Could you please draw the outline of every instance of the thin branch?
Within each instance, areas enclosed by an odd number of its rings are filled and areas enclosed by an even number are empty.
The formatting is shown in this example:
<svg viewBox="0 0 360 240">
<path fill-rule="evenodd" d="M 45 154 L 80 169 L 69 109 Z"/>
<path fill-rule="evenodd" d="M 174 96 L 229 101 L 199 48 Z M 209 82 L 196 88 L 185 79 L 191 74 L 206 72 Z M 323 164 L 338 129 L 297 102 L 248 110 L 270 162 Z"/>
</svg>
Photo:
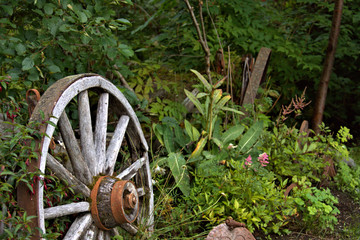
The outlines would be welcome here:
<svg viewBox="0 0 360 240">
<path fill-rule="evenodd" d="M 206 0 L 206 4 L 207 12 L 210 18 L 214 29 L 217 36 L 217 37 L 219 44 L 221 50 L 223 51 L 223 49 L 219 35 L 216 27 L 212 17 L 209 10 L 208 4 L 208 0 Z"/>
<path fill-rule="evenodd" d="M 211 76 L 210 71 L 210 57 L 211 55 L 210 50 L 207 45 L 206 40 L 204 40 L 202 33 L 200 29 L 199 24 L 196 19 L 193 9 L 188 0 L 184 0 L 185 4 L 186 2 L 187 7 L 190 12 L 191 17 L 194 24 L 202 47 L 205 53 L 206 67 L 206 73 L 207 73 L 210 84 L 212 84 Z M 205 31 L 203 33 L 205 36 Z M 202 20 L 202 24 L 203 26 L 203 22 Z M 200 5 L 201 7 L 201 2 Z M 200 11 L 201 13 L 201 8 Z"/>
<path fill-rule="evenodd" d="M 114 73 L 118 76 L 124 87 L 133 92 L 135 91 L 130 87 L 125 79 L 122 74 L 118 71 L 118 68 L 115 64 L 114 67 L 117 70 L 114 70 Z"/>
</svg>

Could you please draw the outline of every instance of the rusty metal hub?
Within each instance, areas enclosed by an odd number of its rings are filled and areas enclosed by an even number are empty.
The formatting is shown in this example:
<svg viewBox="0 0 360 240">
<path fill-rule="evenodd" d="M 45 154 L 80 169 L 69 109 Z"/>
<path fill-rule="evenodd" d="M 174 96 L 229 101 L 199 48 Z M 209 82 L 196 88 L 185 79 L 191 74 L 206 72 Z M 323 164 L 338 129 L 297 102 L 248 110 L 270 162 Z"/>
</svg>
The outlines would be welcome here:
<svg viewBox="0 0 360 240">
<path fill-rule="evenodd" d="M 104 230 L 108 230 L 121 224 L 134 222 L 138 215 L 139 211 L 139 199 L 137 190 L 135 185 L 132 181 L 124 180 L 119 180 L 115 178 L 107 176 L 102 176 L 96 182 L 91 192 L 91 213 L 97 227 Z"/>
</svg>

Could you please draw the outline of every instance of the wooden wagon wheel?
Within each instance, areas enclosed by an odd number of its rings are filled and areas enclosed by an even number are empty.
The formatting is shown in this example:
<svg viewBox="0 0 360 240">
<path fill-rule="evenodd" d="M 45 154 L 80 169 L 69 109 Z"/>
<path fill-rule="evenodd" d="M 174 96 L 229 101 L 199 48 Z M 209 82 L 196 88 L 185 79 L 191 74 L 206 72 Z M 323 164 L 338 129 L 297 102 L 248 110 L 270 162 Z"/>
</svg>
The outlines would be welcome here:
<svg viewBox="0 0 360 240">
<path fill-rule="evenodd" d="M 148 147 L 138 120 L 132 108 L 124 96 L 112 83 L 97 74 L 82 74 L 67 77 L 59 80 L 46 91 L 36 106 L 30 120 L 40 122 L 49 121 L 53 123 L 43 125 L 40 130 L 44 136 L 39 142 L 40 157 L 38 161 L 32 161 L 28 169 L 32 171 L 39 169 L 43 174 L 48 167 L 59 178 L 67 182 L 74 191 L 84 196 L 85 201 L 45 208 L 43 203 L 44 191 L 42 175 L 34 186 L 34 193 L 30 193 L 27 187 L 22 186 L 18 187 L 18 203 L 31 215 L 37 216 L 33 223 L 34 227 L 38 227 L 42 232 L 46 232 L 45 223 L 47 219 L 69 216 L 74 220 L 63 239 L 110 239 L 110 236 L 118 234 L 116 226 L 120 226 L 132 234 L 136 234 L 140 225 L 151 229 L 153 222 L 153 199 L 152 184 L 148 156 Z M 70 164 L 55 158 L 49 150 L 51 139 L 54 135 L 59 135 L 63 138 Z M 117 160 L 119 151 L 128 152 L 127 159 Z M 32 238 L 38 240 L 39 234 Z"/>
</svg>

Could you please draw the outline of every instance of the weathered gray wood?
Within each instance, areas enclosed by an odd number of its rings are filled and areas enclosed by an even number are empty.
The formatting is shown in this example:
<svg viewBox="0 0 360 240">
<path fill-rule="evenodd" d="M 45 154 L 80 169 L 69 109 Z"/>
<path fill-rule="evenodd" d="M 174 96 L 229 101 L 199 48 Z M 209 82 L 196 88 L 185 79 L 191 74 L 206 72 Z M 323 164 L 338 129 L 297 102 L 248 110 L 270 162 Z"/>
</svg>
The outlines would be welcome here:
<svg viewBox="0 0 360 240">
<path fill-rule="evenodd" d="M 124 115 L 123 117 L 122 115 L 118 122 L 112 138 L 108 147 L 106 154 L 106 161 L 105 168 L 103 172 L 111 176 L 113 174 L 116 160 L 127 128 L 129 121 L 130 118 L 128 116 Z"/>
<path fill-rule="evenodd" d="M 61 115 L 59 122 L 59 128 L 67 151 L 70 158 L 73 170 L 75 175 L 79 180 L 88 185 L 91 183 L 92 179 L 90 171 L 84 159 L 79 146 L 70 122 L 65 111 Z"/>
<path fill-rule="evenodd" d="M 111 240 L 111 233 L 108 231 L 107 230 L 104 234 L 104 240 Z"/>
<path fill-rule="evenodd" d="M 137 235 L 136 234 L 138 231 L 137 227 L 132 224 L 128 223 L 123 224 L 119 225 L 128 232 L 133 235 Z"/>
<path fill-rule="evenodd" d="M 44 215 L 45 219 L 51 219 L 68 215 L 90 211 L 90 204 L 87 202 L 80 202 L 76 203 L 72 203 L 54 207 L 52 207 L 44 209 Z"/>
<path fill-rule="evenodd" d="M 98 236 L 97 240 L 104 240 L 104 236 L 105 232 L 103 230 L 99 230 Z"/>
<path fill-rule="evenodd" d="M 47 157 L 47 166 L 54 172 L 56 176 L 63 180 L 67 182 L 69 187 L 71 187 L 75 192 L 76 193 L 82 193 L 84 196 L 89 197 L 91 192 L 89 188 L 83 183 L 74 176 L 58 161 L 50 154 L 48 154 Z"/>
<path fill-rule="evenodd" d="M 68 231 L 63 239 L 64 240 L 76 240 L 80 239 L 81 235 L 85 233 L 92 223 L 92 221 L 93 221 L 90 213 L 89 213 L 77 218 L 72 224 Z"/>
<path fill-rule="evenodd" d="M 262 47 L 260 50 L 255 63 L 253 72 L 251 74 L 250 80 L 248 84 L 242 104 L 244 105 L 249 104 L 253 104 L 260 84 L 263 79 L 265 78 L 266 74 L 267 67 L 271 52 L 271 49 Z"/>
<path fill-rule="evenodd" d="M 111 232 L 109 231 L 104 231 L 100 230 L 97 240 L 110 240 L 111 238 Z"/>
<path fill-rule="evenodd" d="M 120 235 L 118 229 L 117 228 L 113 228 L 110 230 L 112 235 L 115 236 L 116 236 Z"/>
<path fill-rule="evenodd" d="M 86 232 L 82 235 L 81 240 L 93 240 L 97 239 L 99 230 L 93 223 Z"/>
<path fill-rule="evenodd" d="M 123 180 L 128 180 L 135 176 L 140 168 L 144 165 L 146 159 L 147 158 L 143 157 L 134 162 L 134 163 L 124 170 L 119 174 L 116 177 Z"/>
<path fill-rule="evenodd" d="M 146 209 L 145 214 L 144 216 L 143 214 L 143 219 L 147 220 L 147 224 L 148 228 L 149 231 L 153 231 L 154 217 L 154 200 L 153 189 L 149 160 L 147 152 L 145 155 L 146 161 L 144 167 L 143 165 L 143 169 L 145 173 L 145 180 L 146 178 L 145 184 L 148 189 L 149 193 L 148 194 L 148 202 L 144 202 L 141 204 L 145 205 L 143 207 Z"/>
<path fill-rule="evenodd" d="M 78 98 L 78 109 L 80 134 L 81 144 L 81 151 L 88 166 L 92 175 L 95 176 L 97 170 L 97 165 L 93 133 L 91 117 L 90 106 L 88 94 L 88 90 L 86 90 L 79 93 Z"/>
<path fill-rule="evenodd" d="M 137 188 L 138 196 L 140 197 L 145 195 L 145 191 L 144 188 L 140 187 L 141 188 Z"/>
<path fill-rule="evenodd" d="M 102 171 L 102 169 L 106 161 L 106 144 L 107 128 L 108 116 L 109 94 L 107 93 L 102 93 L 99 99 L 96 119 L 95 137 L 94 135 L 95 149 L 96 153 L 98 162 L 96 165 L 99 166 L 96 168 L 95 175 L 96 175 Z"/>
<path fill-rule="evenodd" d="M 96 200 L 97 202 L 98 214 L 101 222 L 105 227 L 110 229 L 111 228 L 115 227 L 117 224 L 115 219 L 111 213 L 112 212 L 111 207 L 111 193 L 113 186 L 117 180 L 113 178 L 107 177 L 102 180 L 99 186 L 98 192 Z"/>
</svg>

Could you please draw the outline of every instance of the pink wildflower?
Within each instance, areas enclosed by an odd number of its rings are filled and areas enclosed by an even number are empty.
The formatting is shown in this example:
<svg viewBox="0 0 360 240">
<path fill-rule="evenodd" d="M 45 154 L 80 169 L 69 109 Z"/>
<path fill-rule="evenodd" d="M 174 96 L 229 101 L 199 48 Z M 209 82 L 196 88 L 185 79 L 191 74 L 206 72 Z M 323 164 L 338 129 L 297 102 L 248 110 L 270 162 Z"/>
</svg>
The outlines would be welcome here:
<svg viewBox="0 0 360 240">
<path fill-rule="evenodd" d="M 252 159 L 250 154 L 245 160 L 245 165 L 247 166 L 251 166 L 252 162 Z M 243 166 L 244 168 L 246 167 L 244 166 Z"/>
<path fill-rule="evenodd" d="M 260 154 L 258 158 L 259 163 L 260 161 L 261 166 L 266 167 L 269 162 L 268 163 L 269 155 L 268 157 L 267 153 L 263 152 L 265 153 Z"/>
</svg>

